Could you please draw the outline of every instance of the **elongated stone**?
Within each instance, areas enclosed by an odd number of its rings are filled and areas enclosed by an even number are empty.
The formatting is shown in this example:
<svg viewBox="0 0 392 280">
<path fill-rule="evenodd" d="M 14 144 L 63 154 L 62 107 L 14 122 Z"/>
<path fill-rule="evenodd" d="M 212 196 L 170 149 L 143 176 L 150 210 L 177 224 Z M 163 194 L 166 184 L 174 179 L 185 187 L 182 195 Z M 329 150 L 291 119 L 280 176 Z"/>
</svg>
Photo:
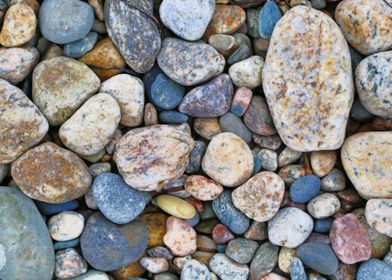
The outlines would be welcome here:
<svg viewBox="0 0 392 280">
<path fill-rule="evenodd" d="M 196 210 L 192 204 L 182 199 L 172 195 L 163 194 L 158 196 L 155 200 L 157 205 L 164 211 L 178 218 L 183 219 L 190 219 L 195 216 L 196 212 Z"/>
</svg>

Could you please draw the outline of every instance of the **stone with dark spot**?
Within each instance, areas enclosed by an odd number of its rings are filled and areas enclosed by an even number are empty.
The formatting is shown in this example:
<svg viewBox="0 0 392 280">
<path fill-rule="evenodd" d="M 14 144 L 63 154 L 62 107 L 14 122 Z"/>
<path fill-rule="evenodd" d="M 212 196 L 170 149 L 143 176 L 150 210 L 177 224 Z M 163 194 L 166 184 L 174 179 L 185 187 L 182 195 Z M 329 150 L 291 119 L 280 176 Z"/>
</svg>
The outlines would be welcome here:
<svg viewBox="0 0 392 280">
<path fill-rule="evenodd" d="M 245 87 L 241 87 L 236 90 L 236 91 L 233 98 L 231 106 L 231 113 L 232 113 L 239 117 L 243 116 L 244 114 L 247 110 L 249 106 L 252 99 L 253 94 L 251 90 Z"/>
<path fill-rule="evenodd" d="M 210 273 L 207 267 L 202 263 L 196 260 L 190 260 L 185 263 L 185 264 L 182 270 L 181 275 L 181 279 L 184 280 L 192 279 L 193 280 L 206 280 L 210 279 Z M 169 279 L 164 278 L 166 279 L 160 279 L 163 280 L 171 280 L 168 278 Z"/>
<path fill-rule="evenodd" d="M 296 250 L 297 255 L 305 265 L 313 269 L 318 272 L 323 274 L 330 275 L 334 274 L 338 269 L 338 260 L 334 253 L 332 249 L 329 245 L 323 243 L 319 243 L 315 242 L 316 243 L 306 243 L 299 246 Z"/>
<path fill-rule="evenodd" d="M 275 245 L 268 241 L 261 245 L 256 252 L 250 265 L 250 269 L 249 280 L 256 280 L 261 279 L 273 270 L 276 265 L 278 261 L 278 257 L 279 247 Z"/>
<path fill-rule="evenodd" d="M 244 122 L 249 129 L 253 132 L 259 135 L 266 136 L 270 136 L 276 134 L 276 130 L 273 123 L 269 109 L 264 99 L 260 96 L 253 96 L 248 109 L 244 115 Z"/>
<path fill-rule="evenodd" d="M 220 279 L 225 280 L 233 280 L 231 279 L 240 280 L 248 280 L 249 270 L 248 266 L 243 264 L 239 264 L 228 258 L 225 254 L 219 253 L 213 256 L 209 264 L 210 270 L 216 274 Z"/>
</svg>

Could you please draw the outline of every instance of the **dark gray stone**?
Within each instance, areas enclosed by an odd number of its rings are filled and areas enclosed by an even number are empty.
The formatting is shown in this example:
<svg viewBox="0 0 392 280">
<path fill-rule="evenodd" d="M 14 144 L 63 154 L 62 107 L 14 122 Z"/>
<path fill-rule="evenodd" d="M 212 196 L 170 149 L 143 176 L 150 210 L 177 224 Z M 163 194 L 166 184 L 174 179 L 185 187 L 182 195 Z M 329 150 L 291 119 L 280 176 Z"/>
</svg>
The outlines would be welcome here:
<svg viewBox="0 0 392 280">
<path fill-rule="evenodd" d="M 296 252 L 298 256 L 304 264 L 318 272 L 322 274 L 333 275 L 338 269 L 338 260 L 330 246 L 326 244 L 318 242 L 313 243 L 305 243 L 298 247 Z"/>
</svg>

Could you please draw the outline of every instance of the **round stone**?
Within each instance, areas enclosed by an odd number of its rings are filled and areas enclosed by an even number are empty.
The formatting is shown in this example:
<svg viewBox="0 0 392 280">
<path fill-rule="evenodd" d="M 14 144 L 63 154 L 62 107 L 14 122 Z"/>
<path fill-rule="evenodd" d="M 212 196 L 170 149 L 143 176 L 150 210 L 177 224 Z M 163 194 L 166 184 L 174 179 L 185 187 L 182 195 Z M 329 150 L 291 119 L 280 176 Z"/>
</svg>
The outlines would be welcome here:
<svg viewBox="0 0 392 280">
<path fill-rule="evenodd" d="M 290 276 L 292 280 L 306 280 L 307 278 L 307 277 L 304 266 L 302 262 L 299 258 L 295 257 L 292 262 L 290 266 Z"/>
<path fill-rule="evenodd" d="M 87 272 L 87 264 L 86 262 L 75 249 L 71 248 L 70 249 L 62 250 L 56 252 L 56 256 L 55 258 L 56 262 L 55 269 L 55 276 L 60 279 L 67 279 L 76 277 L 81 275 Z"/>
<path fill-rule="evenodd" d="M 230 241 L 227 246 L 225 253 L 227 256 L 236 262 L 240 264 L 246 264 L 251 262 L 254 255 L 259 246 L 258 242 L 255 241 L 242 238 L 237 238 Z"/>
<path fill-rule="evenodd" d="M 365 214 L 367 223 L 374 229 L 380 233 L 392 238 L 392 199 L 369 199 L 366 205 Z"/>
<path fill-rule="evenodd" d="M 217 51 L 225 56 L 227 56 L 234 52 L 233 51 L 238 47 L 236 40 L 234 36 L 223 34 L 212 34 L 208 39 L 208 44 L 209 44 L 214 47 Z"/>
<path fill-rule="evenodd" d="M 237 186 L 244 182 L 252 175 L 253 169 L 253 157 L 251 151 L 245 142 L 239 137 L 233 133 L 225 132 L 217 135 L 211 140 L 208 146 L 202 162 L 202 168 L 212 179 L 225 186 L 230 187 Z"/>
<path fill-rule="evenodd" d="M 52 238 L 57 241 L 68 241 L 79 237 L 83 230 L 84 226 L 84 216 L 76 212 L 70 211 L 65 211 L 61 213 L 56 215 L 55 215 L 50 218 L 48 222 L 48 226 L 49 232 Z"/>
<path fill-rule="evenodd" d="M 215 8 L 214 14 L 213 15 L 205 33 L 205 36 L 208 37 L 213 34 L 231 34 L 238 30 L 245 21 L 246 17 L 245 11 L 241 7 L 234 5 L 224 5 L 218 4 Z"/>
<path fill-rule="evenodd" d="M 185 92 L 185 88 L 181 85 L 173 81 L 163 73 L 159 73 L 151 85 L 151 91 L 149 97 L 152 103 L 159 108 L 167 110 L 171 110 L 175 108 L 179 105 L 183 98 Z"/>
<path fill-rule="evenodd" d="M 261 57 L 256 55 L 251 57 L 233 64 L 229 69 L 228 72 L 234 84 L 238 87 L 246 87 L 252 89 L 261 85 L 262 81 L 262 71 L 264 63 L 264 59 Z"/>
<path fill-rule="evenodd" d="M 77 155 L 50 142 L 47 142 L 30 150 L 13 162 L 11 172 L 13 178 L 20 189 L 27 195 L 35 200 L 52 203 L 60 203 L 69 201 L 80 197 L 85 194 L 91 184 L 91 176 L 86 165 Z"/>
<path fill-rule="evenodd" d="M 91 50 L 92 50 L 98 38 L 98 34 L 95 32 L 89 32 L 86 36 L 76 41 L 65 45 L 63 50 L 65 55 L 69 57 L 75 58 L 79 58 Z"/>
<path fill-rule="evenodd" d="M 278 157 L 276 152 L 269 149 L 263 149 L 265 148 L 261 149 L 259 153 L 257 155 L 259 159 L 260 157 L 261 163 L 261 168 L 265 170 L 271 171 L 275 171 L 278 167 L 277 157 Z"/>
<path fill-rule="evenodd" d="M 264 99 L 260 96 L 253 96 L 248 109 L 244 115 L 244 122 L 247 127 L 253 132 L 259 135 L 270 136 L 276 134 L 276 131 L 270 113 L 269 109 Z"/>
<path fill-rule="evenodd" d="M 261 279 L 272 271 L 277 264 L 278 258 L 279 247 L 275 245 L 270 242 L 265 242 L 260 246 L 256 252 L 254 257 L 250 265 L 250 269 L 249 280 L 256 280 Z"/>
<path fill-rule="evenodd" d="M 329 173 L 333 168 L 336 162 L 337 158 L 335 151 L 316 151 L 311 153 L 311 157 L 310 158 L 312 170 L 317 176 L 322 177 L 323 177 Z"/>
<path fill-rule="evenodd" d="M 372 258 L 372 259 L 362 263 L 359 268 L 357 274 L 357 280 L 371 280 L 375 279 L 380 280 L 387 280 L 392 279 L 392 270 L 391 266 L 380 260 Z"/>
<path fill-rule="evenodd" d="M 155 198 L 155 204 L 161 208 L 161 209 L 169 214 L 181 219 L 189 219 L 193 218 L 196 214 L 196 210 L 194 206 L 190 203 L 176 196 L 164 194 L 162 194 Z"/>
<path fill-rule="evenodd" d="M 281 13 L 278 6 L 275 1 L 267 1 L 260 11 L 258 18 L 258 34 L 261 38 L 268 39 L 270 38 L 275 27 L 275 26 L 280 19 L 281 17 Z"/>
<path fill-rule="evenodd" d="M 340 202 L 338 198 L 335 194 L 329 193 L 324 193 L 315 197 L 311 200 L 310 201 L 307 206 L 307 209 L 310 215 L 317 219 L 321 219 L 329 217 L 333 215 L 339 211 L 341 206 Z"/>
<path fill-rule="evenodd" d="M 184 182 L 184 187 L 187 192 L 193 197 L 202 201 L 208 201 L 216 199 L 223 191 L 223 186 L 208 178 L 201 175 L 191 175 L 186 178 Z"/>
<path fill-rule="evenodd" d="M 226 226 L 222 224 L 217 224 L 213 229 L 212 233 L 212 237 L 214 241 L 218 244 L 224 244 L 228 242 L 233 239 L 234 239 L 234 236 Z"/>
<path fill-rule="evenodd" d="M 288 147 L 285 147 L 283 151 L 282 150 L 278 157 L 278 165 L 279 167 L 283 167 L 287 165 L 292 164 L 296 162 L 301 158 L 302 154 L 303 153 L 292 149 Z"/>
<path fill-rule="evenodd" d="M 207 140 L 211 140 L 214 136 L 222 132 L 222 130 L 220 126 L 219 121 L 217 118 L 196 118 L 194 121 L 194 127 L 193 127 L 197 134 L 198 134 L 202 137 Z"/>
<path fill-rule="evenodd" d="M 190 260 L 185 263 L 185 264 L 181 272 L 181 279 L 184 280 L 190 279 L 197 280 L 206 280 L 211 279 L 210 272 L 206 266 L 202 263 L 196 260 Z M 175 279 L 171 279 L 167 278 L 169 279 L 159 279 L 162 280 L 173 280 Z"/>
<path fill-rule="evenodd" d="M 142 266 L 148 271 L 155 274 L 167 271 L 169 268 L 169 264 L 167 260 L 163 258 L 158 258 L 144 257 L 139 261 Z"/>
<path fill-rule="evenodd" d="M 233 279 L 240 280 L 247 280 L 249 273 L 249 267 L 244 264 L 239 264 L 229 258 L 224 254 L 220 253 L 216 253 L 212 258 L 209 265 L 210 270 L 216 274 L 220 279 L 225 280 L 229 280 Z"/>
<path fill-rule="evenodd" d="M 302 177 L 295 181 L 294 182 L 290 187 L 290 197 L 293 202 L 302 203 L 306 203 L 308 202 L 316 196 L 320 191 L 320 187 L 321 183 L 319 178 L 317 176 L 313 175 L 307 175 Z"/>
<path fill-rule="evenodd" d="M 321 180 L 321 190 L 329 192 L 334 191 L 342 191 L 345 189 L 346 185 L 346 181 L 345 176 L 343 172 L 339 170 L 334 168 L 323 178 Z"/>
<path fill-rule="evenodd" d="M 228 112 L 220 118 L 220 121 L 219 121 L 222 131 L 226 132 L 230 132 L 235 134 L 243 139 L 246 143 L 250 143 L 252 140 L 252 134 L 250 131 L 239 117 L 229 112 Z"/>
<path fill-rule="evenodd" d="M 196 233 L 194 229 L 187 223 L 183 220 L 172 216 L 167 219 L 166 224 L 167 231 L 163 238 L 165 244 L 171 251 L 174 255 L 179 256 L 186 256 L 195 252 L 197 248 L 196 237 Z"/>
</svg>

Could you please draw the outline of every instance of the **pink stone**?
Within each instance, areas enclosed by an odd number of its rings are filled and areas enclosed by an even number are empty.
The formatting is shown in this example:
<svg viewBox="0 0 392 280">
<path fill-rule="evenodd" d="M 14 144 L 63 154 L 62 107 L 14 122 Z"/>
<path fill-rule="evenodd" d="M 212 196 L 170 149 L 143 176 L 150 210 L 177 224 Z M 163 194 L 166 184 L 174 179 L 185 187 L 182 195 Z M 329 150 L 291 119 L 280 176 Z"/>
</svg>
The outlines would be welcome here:
<svg viewBox="0 0 392 280">
<path fill-rule="evenodd" d="M 171 251 L 175 256 L 185 256 L 191 254 L 195 252 L 197 248 L 197 235 L 194 229 L 187 223 L 183 220 L 172 216 L 167 219 L 166 224 L 167 230 L 164 236 L 163 240 L 165 244 Z"/>
<path fill-rule="evenodd" d="M 219 196 L 223 191 L 223 186 L 210 179 L 207 178 L 201 175 L 192 175 L 187 177 L 184 183 L 184 187 L 187 192 L 193 197 L 202 201 L 208 201 L 213 200 Z"/>
<path fill-rule="evenodd" d="M 245 113 L 249 106 L 253 95 L 252 90 L 246 87 L 241 87 L 236 90 L 234 97 L 232 101 L 231 110 L 232 113 L 240 117 Z"/>
<path fill-rule="evenodd" d="M 253 96 L 248 109 L 244 115 L 244 122 L 247 127 L 254 133 L 265 136 L 269 136 L 273 135 L 277 133 L 267 104 L 265 100 L 260 96 Z"/>
<path fill-rule="evenodd" d="M 56 255 L 55 276 L 61 279 L 66 279 L 76 277 L 83 274 L 87 272 L 87 263 L 74 248 L 70 248 L 68 249 L 56 251 Z"/>
<path fill-rule="evenodd" d="M 214 241 L 218 244 L 224 244 L 228 242 L 233 239 L 234 239 L 234 236 L 227 227 L 222 224 L 217 224 L 213 229 L 212 233 L 212 237 Z"/>
<path fill-rule="evenodd" d="M 350 213 L 343 216 L 334 220 L 331 228 L 330 235 L 331 244 L 334 251 L 338 258 L 344 263 L 348 264 L 352 264 L 367 260 L 371 257 L 371 244 L 366 230 L 355 215 Z"/>
</svg>

